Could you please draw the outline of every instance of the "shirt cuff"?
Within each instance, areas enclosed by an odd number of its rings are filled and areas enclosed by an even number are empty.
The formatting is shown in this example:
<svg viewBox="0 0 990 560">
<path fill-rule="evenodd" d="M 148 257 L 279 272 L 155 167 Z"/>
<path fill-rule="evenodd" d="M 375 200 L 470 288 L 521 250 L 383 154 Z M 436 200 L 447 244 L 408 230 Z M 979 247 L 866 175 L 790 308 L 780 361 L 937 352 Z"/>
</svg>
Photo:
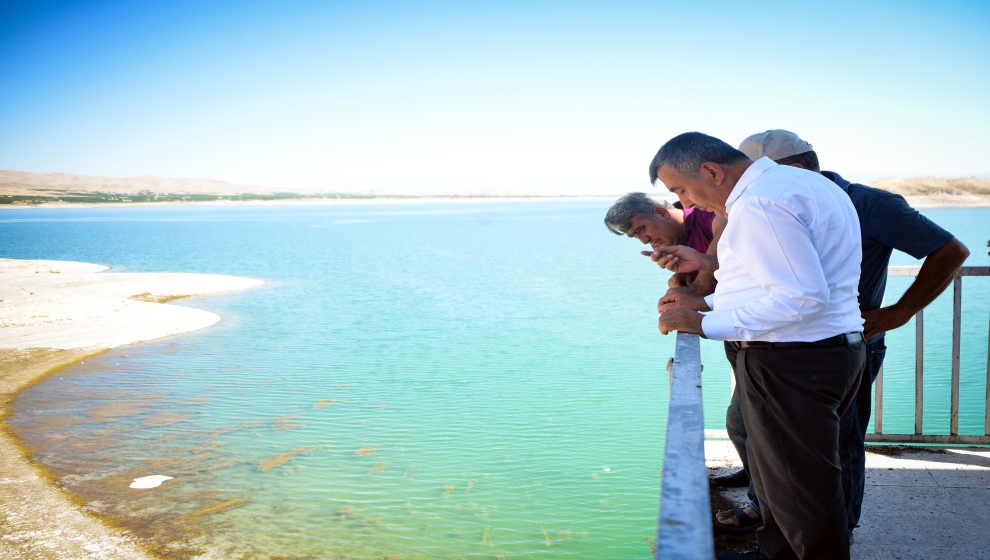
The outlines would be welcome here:
<svg viewBox="0 0 990 560">
<path fill-rule="evenodd" d="M 728 340 L 732 338 L 735 332 L 734 319 L 731 311 L 726 312 L 713 312 L 705 315 L 702 320 L 701 327 L 706 338 L 714 340 Z"/>
<path fill-rule="evenodd" d="M 714 294 L 710 294 L 708 295 L 703 298 L 710 310 L 714 311 Z"/>
</svg>

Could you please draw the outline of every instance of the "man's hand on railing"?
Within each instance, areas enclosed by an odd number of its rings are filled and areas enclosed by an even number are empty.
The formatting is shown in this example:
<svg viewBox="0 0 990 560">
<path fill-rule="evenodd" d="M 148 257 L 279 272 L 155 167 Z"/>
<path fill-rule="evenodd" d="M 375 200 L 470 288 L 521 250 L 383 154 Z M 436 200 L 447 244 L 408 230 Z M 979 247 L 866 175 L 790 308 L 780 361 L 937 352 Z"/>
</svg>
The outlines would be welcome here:
<svg viewBox="0 0 990 560">
<path fill-rule="evenodd" d="M 659 330 L 662 334 L 666 335 L 673 331 L 701 334 L 704 338 L 704 333 L 701 326 L 703 315 L 696 311 L 683 308 L 679 308 L 663 312 L 660 317 L 658 325 Z"/>
<path fill-rule="evenodd" d="M 684 308 L 697 311 L 709 311 L 711 310 L 704 298 L 695 290 L 689 286 L 678 288 L 671 288 L 658 302 L 658 312 L 662 314 L 667 311 Z"/>
</svg>

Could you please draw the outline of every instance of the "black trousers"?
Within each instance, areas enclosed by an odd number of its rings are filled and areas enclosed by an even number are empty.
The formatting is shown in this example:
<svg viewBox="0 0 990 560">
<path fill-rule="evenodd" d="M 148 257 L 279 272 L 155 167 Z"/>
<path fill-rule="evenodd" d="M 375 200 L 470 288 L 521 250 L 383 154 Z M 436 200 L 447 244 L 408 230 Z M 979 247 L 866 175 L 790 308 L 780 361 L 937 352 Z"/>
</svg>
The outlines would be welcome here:
<svg viewBox="0 0 990 560">
<path fill-rule="evenodd" d="M 741 410 L 748 435 L 746 444 L 750 473 L 760 505 L 765 527 L 756 533 L 760 549 L 766 557 L 775 560 L 850 559 L 845 502 L 841 485 L 841 466 L 839 452 L 840 418 L 854 401 L 865 368 L 865 344 L 861 343 L 829 347 L 751 347 L 739 349 L 736 356 L 737 388 Z"/>
</svg>

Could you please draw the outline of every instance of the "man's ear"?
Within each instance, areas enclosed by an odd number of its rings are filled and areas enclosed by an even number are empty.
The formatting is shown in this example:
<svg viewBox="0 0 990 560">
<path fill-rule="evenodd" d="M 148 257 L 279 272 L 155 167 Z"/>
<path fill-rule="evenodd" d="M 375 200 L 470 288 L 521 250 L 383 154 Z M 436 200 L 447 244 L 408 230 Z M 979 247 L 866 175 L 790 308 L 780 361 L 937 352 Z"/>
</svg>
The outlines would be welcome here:
<svg viewBox="0 0 990 560">
<path fill-rule="evenodd" d="M 657 206 L 653 208 L 653 213 L 658 216 L 665 219 L 670 219 L 670 214 L 668 210 L 662 207 Z"/>
<path fill-rule="evenodd" d="M 709 178 L 713 181 L 716 186 L 721 185 L 726 176 L 725 172 L 718 164 L 711 162 L 706 162 L 702 164 L 700 171 L 702 177 Z"/>
<path fill-rule="evenodd" d="M 790 163 L 786 164 L 786 165 L 802 169 L 806 169 L 806 167 L 799 163 L 793 162 L 795 163 Z"/>
</svg>

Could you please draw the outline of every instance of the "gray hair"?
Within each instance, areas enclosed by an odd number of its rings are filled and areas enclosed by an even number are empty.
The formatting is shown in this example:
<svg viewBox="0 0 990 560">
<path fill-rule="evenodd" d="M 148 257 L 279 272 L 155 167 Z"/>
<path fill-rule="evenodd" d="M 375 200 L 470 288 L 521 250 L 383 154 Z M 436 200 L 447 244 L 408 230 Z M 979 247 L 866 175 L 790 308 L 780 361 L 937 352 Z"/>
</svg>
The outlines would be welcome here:
<svg viewBox="0 0 990 560">
<path fill-rule="evenodd" d="M 683 175 L 696 178 L 703 163 L 710 162 L 721 165 L 749 159 L 745 154 L 721 140 L 699 132 L 687 132 L 679 135 L 667 141 L 660 149 L 650 164 L 649 171 L 651 183 L 655 185 L 657 180 L 657 173 L 660 167 L 666 165 Z"/>
<path fill-rule="evenodd" d="M 671 207 L 670 203 L 641 192 L 633 192 L 623 196 L 614 203 L 607 213 L 604 222 L 607 228 L 616 235 L 623 235 L 632 227 L 631 220 L 637 215 L 648 215 L 652 220 L 654 208 L 659 207 L 667 209 Z"/>
</svg>

